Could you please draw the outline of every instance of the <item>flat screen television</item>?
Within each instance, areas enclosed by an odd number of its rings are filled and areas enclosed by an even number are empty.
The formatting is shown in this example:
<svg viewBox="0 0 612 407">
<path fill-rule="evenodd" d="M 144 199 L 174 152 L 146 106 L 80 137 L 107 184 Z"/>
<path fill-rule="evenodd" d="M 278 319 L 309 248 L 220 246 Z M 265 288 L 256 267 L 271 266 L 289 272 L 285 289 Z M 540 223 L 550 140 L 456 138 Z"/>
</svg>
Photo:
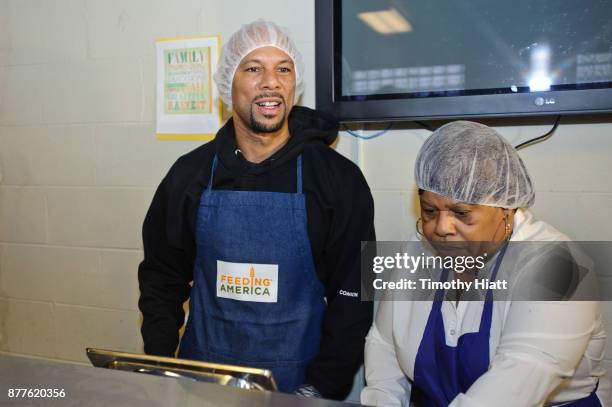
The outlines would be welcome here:
<svg viewBox="0 0 612 407">
<path fill-rule="evenodd" d="M 367 121 L 415 120 L 536 115 L 560 115 L 612 112 L 612 0 L 316 0 L 316 108 L 336 114 L 343 122 Z"/>
</svg>

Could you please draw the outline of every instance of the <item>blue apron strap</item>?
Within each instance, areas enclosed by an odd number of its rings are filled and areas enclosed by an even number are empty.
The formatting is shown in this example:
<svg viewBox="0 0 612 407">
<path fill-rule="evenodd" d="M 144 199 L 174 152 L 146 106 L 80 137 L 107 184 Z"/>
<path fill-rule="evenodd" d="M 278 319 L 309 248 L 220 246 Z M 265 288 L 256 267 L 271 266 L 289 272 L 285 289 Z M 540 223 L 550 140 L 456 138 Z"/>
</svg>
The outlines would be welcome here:
<svg viewBox="0 0 612 407">
<path fill-rule="evenodd" d="M 302 155 L 300 154 L 297 159 L 297 186 L 297 193 L 300 194 L 302 193 Z"/>
<path fill-rule="evenodd" d="M 490 281 L 495 281 L 501 262 L 505 254 L 508 245 L 507 241 L 500 251 L 499 255 L 494 266 L 491 276 Z M 443 271 L 440 280 L 442 282 L 447 282 L 449 272 L 448 269 L 443 269 Z M 436 293 L 434 301 L 440 301 L 444 292 L 442 289 L 438 289 Z M 486 296 L 486 301 L 492 301 L 492 290 L 488 288 Z"/>
<path fill-rule="evenodd" d="M 490 281 L 495 281 L 498 272 L 503 258 L 505 255 L 505 253 L 509 243 L 507 241 L 501 249 L 490 278 Z M 492 300 L 492 292 L 490 288 L 487 292 L 486 298 L 487 302 Z"/>
<path fill-rule="evenodd" d="M 495 281 L 497 273 L 499 269 L 501 262 L 504 256 L 509 243 L 507 242 L 506 242 L 500 251 L 500 253 L 491 276 L 491 281 Z"/>
<path fill-rule="evenodd" d="M 213 178 L 218 162 L 218 158 L 216 154 L 215 154 L 212 165 L 211 170 L 211 172 L 207 188 L 207 191 L 211 192 L 213 183 Z"/>
<path fill-rule="evenodd" d="M 440 288 L 436 290 L 434 301 L 435 303 L 440 302 L 442 301 L 445 290 L 441 288 Z M 448 268 L 447 270 L 445 267 L 442 271 L 442 274 L 440 278 L 440 282 L 446 282 L 448 278 L 449 272 Z"/>
<path fill-rule="evenodd" d="M 490 329 L 492 315 L 492 307 L 493 299 L 492 290 L 489 288 L 487 291 L 485 301 L 485 305 L 483 310 L 483 314 L 481 318 L 479 331 L 487 330 L 487 333 Z M 506 242 L 500 251 L 492 272 L 490 279 L 491 282 L 495 281 L 498 272 L 503 258 L 505 255 L 506 250 L 508 246 L 508 242 Z"/>
<path fill-rule="evenodd" d="M 598 379 L 595 387 L 591 393 L 587 397 L 577 400 L 570 402 L 566 402 L 551 404 L 551 407 L 601 407 L 602 405 L 600 400 L 596 393 L 598 389 L 599 379 Z"/>
</svg>

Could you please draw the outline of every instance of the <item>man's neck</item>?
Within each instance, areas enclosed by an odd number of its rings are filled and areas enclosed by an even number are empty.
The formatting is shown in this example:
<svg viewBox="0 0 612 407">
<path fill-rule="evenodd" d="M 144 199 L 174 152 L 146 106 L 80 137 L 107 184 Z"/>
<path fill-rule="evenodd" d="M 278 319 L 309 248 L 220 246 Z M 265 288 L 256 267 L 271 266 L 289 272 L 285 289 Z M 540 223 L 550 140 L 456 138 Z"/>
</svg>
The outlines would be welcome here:
<svg viewBox="0 0 612 407">
<path fill-rule="evenodd" d="M 234 127 L 237 145 L 246 160 L 253 163 L 261 163 L 283 147 L 290 138 L 287 121 L 284 126 L 276 132 L 266 133 L 257 133 L 243 125 L 239 121 L 235 120 Z"/>
</svg>

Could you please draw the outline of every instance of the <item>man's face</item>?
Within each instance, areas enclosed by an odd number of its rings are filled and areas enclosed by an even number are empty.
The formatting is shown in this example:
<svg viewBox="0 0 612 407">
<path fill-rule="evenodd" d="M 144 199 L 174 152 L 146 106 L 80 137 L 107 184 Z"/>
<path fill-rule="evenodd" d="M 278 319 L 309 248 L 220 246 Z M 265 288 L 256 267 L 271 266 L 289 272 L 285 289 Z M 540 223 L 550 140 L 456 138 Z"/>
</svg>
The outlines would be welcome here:
<svg viewBox="0 0 612 407">
<path fill-rule="evenodd" d="M 245 56 L 239 64 L 234 76 L 232 84 L 232 101 L 234 113 L 234 120 L 242 122 L 237 124 L 245 126 L 256 133 L 272 133 L 281 129 L 286 123 L 287 117 L 293 106 L 296 79 L 293 61 L 286 53 L 275 47 L 263 47 L 254 50 Z"/>
</svg>

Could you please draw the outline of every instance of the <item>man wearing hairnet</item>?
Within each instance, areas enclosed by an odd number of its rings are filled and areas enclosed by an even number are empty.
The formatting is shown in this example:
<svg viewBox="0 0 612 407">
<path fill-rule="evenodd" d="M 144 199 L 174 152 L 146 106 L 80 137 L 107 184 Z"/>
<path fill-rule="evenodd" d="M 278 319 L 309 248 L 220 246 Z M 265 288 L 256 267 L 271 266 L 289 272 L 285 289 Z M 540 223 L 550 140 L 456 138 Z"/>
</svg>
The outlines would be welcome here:
<svg viewBox="0 0 612 407">
<path fill-rule="evenodd" d="M 334 118 L 295 104 L 302 91 L 304 71 L 302 57 L 287 33 L 275 24 L 259 20 L 240 28 L 224 46 L 214 78 L 224 103 L 233 109 L 232 116 L 212 141 L 178 159 L 157 190 L 143 226 L 144 260 L 139 267 L 140 296 L 139 305 L 143 315 L 142 333 L 147 354 L 174 356 L 179 340 L 179 330 L 184 322 L 183 302 L 190 298 L 189 316 L 178 354 L 182 358 L 270 369 L 281 391 L 339 399 L 347 396 L 355 373 L 362 362 L 364 339 L 372 319 L 372 303 L 360 302 L 360 241 L 374 241 L 373 201 L 366 182 L 358 167 L 329 147 L 337 137 L 338 123 Z"/>
</svg>

